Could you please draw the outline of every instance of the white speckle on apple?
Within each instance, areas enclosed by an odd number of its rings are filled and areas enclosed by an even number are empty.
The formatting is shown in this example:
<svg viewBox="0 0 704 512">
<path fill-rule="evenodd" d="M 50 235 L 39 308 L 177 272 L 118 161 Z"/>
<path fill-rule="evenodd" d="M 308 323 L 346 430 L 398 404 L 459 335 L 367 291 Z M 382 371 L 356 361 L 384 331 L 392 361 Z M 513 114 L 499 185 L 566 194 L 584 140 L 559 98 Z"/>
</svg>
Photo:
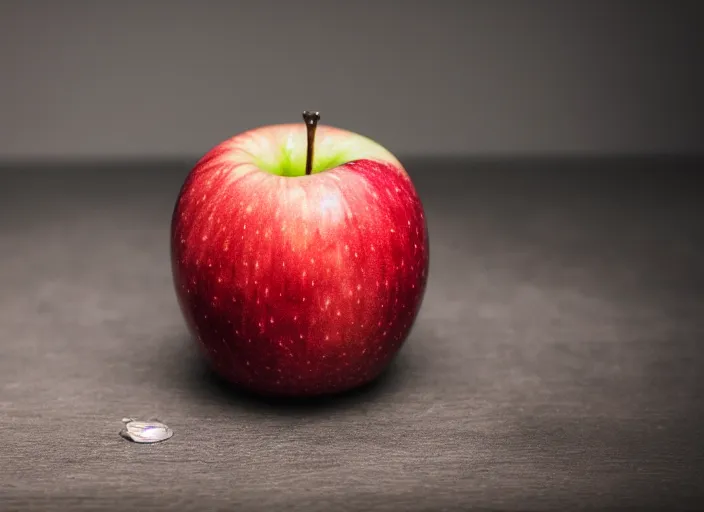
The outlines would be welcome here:
<svg viewBox="0 0 704 512">
<path fill-rule="evenodd" d="M 354 257 L 357 258 L 358 258 L 358 253 L 356 252 L 354 252 Z"/>
<path fill-rule="evenodd" d="M 269 289 L 267 286 L 264 291 L 265 298 L 266 297 L 268 297 L 269 293 Z"/>
<path fill-rule="evenodd" d="M 326 298 L 325 303 L 325 308 L 327 309 L 330 304 L 330 302 L 331 302 L 329 298 Z"/>
<path fill-rule="evenodd" d="M 255 269 L 258 269 L 259 268 L 259 264 L 258 260 L 255 260 Z"/>
<path fill-rule="evenodd" d="M 349 251 L 349 247 L 346 243 L 344 247 L 345 251 Z"/>
<path fill-rule="evenodd" d="M 245 210 L 247 214 L 252 212 L 252 206 L 251 204 L 247 206 Z"/>
<path fill-rule="evenodd" d="M 395 231 L 392 227 L 390 230 L 391 233 L 395 233 Z"/>
<path fill-rule="evenodd" d="M 274 318 L 272 317 L 271 316 L 269 320 L 270 324 L 274 324 Z"/>
<path fill-rule="evenodd" d="M 311 258 L 310 261 L 311 264 L 314 264 L 315 263 L 315 259 L 313 258 Z"/>
<path fill-rule="evenodd" d="M 246 230 L 247 226 L 246 224 L 243 224 L 243 230 Z"/>
<path fill-rule="evenodd" d="M 302 273 L 302 277 L 305 278 L 307 276 L 307 272 L 305 269 Z"/>
<path fill-rule="evenodd" d="M 205 235 L 201 237 L 201 239 L 203 242 L 207 241 L 208 237 L 209 236 Z"/>
<path fill-rule="evenodd" d="M 341 316 L 341 311 L 339 310 L 336 311 L 336 316 Z"/>
</svg>

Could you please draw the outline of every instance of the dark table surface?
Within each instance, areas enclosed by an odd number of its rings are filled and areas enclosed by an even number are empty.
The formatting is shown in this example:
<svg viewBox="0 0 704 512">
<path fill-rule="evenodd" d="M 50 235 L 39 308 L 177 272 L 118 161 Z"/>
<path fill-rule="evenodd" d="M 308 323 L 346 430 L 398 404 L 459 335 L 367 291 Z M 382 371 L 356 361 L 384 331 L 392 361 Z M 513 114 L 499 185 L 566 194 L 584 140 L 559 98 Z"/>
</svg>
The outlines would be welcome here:
<svg viewBox="0 0 704 512">
<path fill-rule="evenodd" d="M 168 230 L 173 203 L 191 162 L 4 166 L 0 175 L 0 510 L 201 510 L 232 506 L 239 510 L 457 510 L 471 507 L 501 510 L 693 506 L 704 496 L 704 378 L 698 376 L 704 364 L 704 205 L 696 174 L 703 162 L 695 159 L 642 158 L 502 161 L 409 159 L 406 163 L 425 204 L 431 240 L 431 272 L 424 304 L 411 336 L 389 371 L 374 386 L 330 400 L 302 403 L 263 401 L 233 392 L 208 373 L 189 340 L 173 294 L 168 255 Z M 121 417 L 160 417 L 176 431 L 172 440 L 156 445 L 134 445 L 118 437 Z"/>
</svg>

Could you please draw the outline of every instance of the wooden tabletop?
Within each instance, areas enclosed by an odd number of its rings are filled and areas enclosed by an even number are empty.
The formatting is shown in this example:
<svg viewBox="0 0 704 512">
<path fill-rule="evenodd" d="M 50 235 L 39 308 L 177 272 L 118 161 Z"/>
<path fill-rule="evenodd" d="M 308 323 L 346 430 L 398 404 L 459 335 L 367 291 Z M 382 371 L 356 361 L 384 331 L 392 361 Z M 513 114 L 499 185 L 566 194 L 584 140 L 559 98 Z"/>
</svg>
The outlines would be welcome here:
<svg viewBox="0 0 704 512">
<path fill-rule="evenodd" d="M 55 165 L 4 165 L 0 174 L 0 510 L 170 510 L 433 511 L 478 508 L 497 510 L 651 507 L 686 508 L 704 498 L 704 377 L 704 207 L 695 174 L 703 162 L 692 159 L 596 159 L 501 161 L 417 159 L 406 162 L 426 207 L 431 243 L 431 271 L 424 304 L 412 334 L 390 370 L 373 386 L 332 399 L 310 402 L 264 401 L 235 392 L 212 376 L 194 350 L 175 302 L 168 258 L 168 225 L 177 192 L 192 162 Z M 172 439 L 157 445 L 132 444 L 118 436 L 122 417 L 161 418 L 175 431 Z"/>
</svg>

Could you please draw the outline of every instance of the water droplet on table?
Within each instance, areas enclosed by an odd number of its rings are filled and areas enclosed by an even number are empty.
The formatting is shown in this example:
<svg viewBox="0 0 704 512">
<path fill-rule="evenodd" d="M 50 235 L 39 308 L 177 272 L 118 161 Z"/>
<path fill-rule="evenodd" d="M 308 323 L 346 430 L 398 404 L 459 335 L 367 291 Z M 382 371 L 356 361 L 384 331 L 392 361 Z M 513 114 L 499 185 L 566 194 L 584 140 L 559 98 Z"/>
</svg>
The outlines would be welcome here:
<svg viewBox="0 0 704 512">
<path fill-rule="evenodd" d="M 165 441 L 173 436 L 173 431 L 165 424 L 158 420 L 140 421 L 130 418 L 123 418 L 124 428 L 119 434 L 124 438 L 137 443 L 155 443 Z"/>
</svg>

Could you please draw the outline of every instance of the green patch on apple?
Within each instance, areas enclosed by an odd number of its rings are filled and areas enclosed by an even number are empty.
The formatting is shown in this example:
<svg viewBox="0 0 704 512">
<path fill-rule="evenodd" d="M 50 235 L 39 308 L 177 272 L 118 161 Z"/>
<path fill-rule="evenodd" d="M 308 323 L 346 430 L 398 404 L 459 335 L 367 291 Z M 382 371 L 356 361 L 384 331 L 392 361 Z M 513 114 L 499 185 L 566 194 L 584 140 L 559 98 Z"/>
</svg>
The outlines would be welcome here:
<svg viewBox="0 0 704 512">
<path fill-rule="evenodd" d="M 306 143 L 306 132 L 302 130 L 302 125 L 292 126 L 289 133 L 281 134 L 283 140 L 274 143 L 275 151 L 264 151 L 257 155 L 254 163 L 260 169 L 271 174 L 288 177 L 299 177 L 331 170 L 350 162 L 363 159 L 370 159 L 393 163 L 397 162 L 396 158 L 385 148 L 373 140 L 359 134 L 340 129 L 322 126 L 318 130 L 318 135 L 315 141 L 314 154 L 308 155 L 307 150 L 312 146 Z M 312 162 L 310 172 L 305 172 L 309 156 Z M 312 125 L 306 128 L 312 131 L 312 136 L 315 137 L 316 126 Z"/>
<path fill-rule="evenodd" d="M 260 159 L 256 162 L 258 167 L 263 170 L 272 174 L 289 177 L 305 176 L 306 154 L 302 151 L 287 147 L 282 147 L 280 152 L 272 158 L 268 159 Z M 313 161 L 312 170 L 312 174 L 330 170 L 358 158 L 345 152 L 334 151 L 324 152 L 319 149 Z"/>
</svg>

